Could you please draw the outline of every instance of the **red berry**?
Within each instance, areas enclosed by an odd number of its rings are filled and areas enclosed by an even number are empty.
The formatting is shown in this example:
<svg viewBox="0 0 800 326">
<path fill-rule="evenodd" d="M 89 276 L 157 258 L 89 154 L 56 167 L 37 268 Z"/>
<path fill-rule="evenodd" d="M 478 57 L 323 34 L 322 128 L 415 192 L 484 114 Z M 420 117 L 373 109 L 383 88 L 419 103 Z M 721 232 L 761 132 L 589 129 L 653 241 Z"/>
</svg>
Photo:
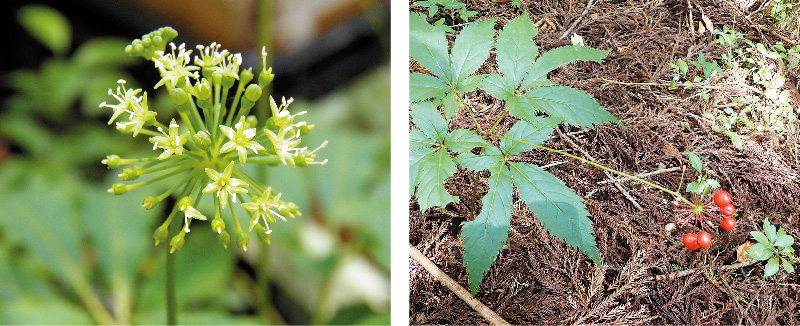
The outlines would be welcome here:
<svg viewBox="0 0 800 326">
<path fill-rule="evenodd" d="M 725 216 L 732 216 L 735 214 L 736 210 L 735 206 L 729 204 L 720 208 L 720 213 Z"/>
<path fill-rule="evenodd" d="M 720 224 L 723 230 L 730 231 L 734 229 L 736 225 L 736 221 L 737 220 L 732 217 L 723 217 Z"/>
<path fill-rule="evenodd" d="M 712 237 L 708 232 L 702 231 L 697 236 L 697 243 L 700 248 L 707 248 L 711 246 L 712 241 Z"/>
<path fill-rule="evenodd" d="M 700 248 L 697 241 L 697 234 L 693 233 L 686 233 L 683 238 L 683 242 L 684 246 L 691 250 L 696 250 Z"/>
<path fill-rule="evenodd" d="M 721 208 L 731 204 L 732 202 L 732 197 L 727 191 L 723 190 L 719 190 L 714 194 L 713 198 L 714 202 L 717 206 Z"/>
</svg>

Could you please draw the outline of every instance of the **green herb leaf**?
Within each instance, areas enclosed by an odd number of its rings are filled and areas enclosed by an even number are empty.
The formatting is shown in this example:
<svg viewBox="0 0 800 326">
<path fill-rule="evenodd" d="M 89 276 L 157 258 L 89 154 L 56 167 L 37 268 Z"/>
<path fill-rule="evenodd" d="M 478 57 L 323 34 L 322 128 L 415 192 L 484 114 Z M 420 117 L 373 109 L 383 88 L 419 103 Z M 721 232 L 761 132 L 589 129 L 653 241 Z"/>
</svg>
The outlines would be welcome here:
<svg viewBox="0 0 800 326">
<path fill-rule="evenodd" d="M 499 33 L 496 46 L 497 60 L 497 66 L 509 83 L 515 87 L 521 82 L 523 77 L 528 71 L 535 61 L 539 53 L 537 44 L 533 41 L 533 37 L 538 34 L 538 30 L 530 19 L 526 11 L 519 17 L 509 21 Z"/>
<path fill-rule="evenodd" d="M 466 169 L 474 171 L 481 171 L 489 169 L 496 164 L 502 163 L 504 159 L 504 155 L 496 147 L 490 146 L 485 148 L 484 152 L 480 155 L 476 155 L 469 152 L 464 153 L 456 157 L 456 162 L 460 164 Z"/>
<path fill-rule="evenodd" d="M 443 143 L 447 135 L 447 125 L 440 113 L 431 102 L 420 102 L 412 106 L 411 116 L 414 123 L 421 133 L 412 133 L 411 147 L 416 149 L 410 152 L 410 187 L 412 191 L 415 187 L 420 208 L 423 212 L 433 206 L 444 206 L 448 203 L 455 201 L 455 197 L 449 194 L 444 187 L 444 181 L 457 171 L 455 162 L 443 147 Z M 423 147 L 422 144 L 435 144 L 435 147 Z"/>
<path fill-rule="evenodd" d="M 480 214 L 472 221 L 462 223 L 463 248 L 464 252 L 463 258 L 467 271 L 473 296 L 475 294 L 483 276 L 490 268 L 508 236 L 512 210 L 512 189 L 511 178 L 508 170 L 502 162 L 498 162 L 490 168 L 491 176 L 489 180 L 489 190 L 482 200 L 482 208 Z"/>
<path fill-rule="evenodd" d="M 762 232 L 758 231 L 751 231 L 750 233 L 753 238 L 760 243 L 766 245 L 770 244 L 770 242 L 766 235 Z"/>
<path fill-rule="evenodd" d="M 443 82 L 443 81 L 436 77 L 420 73 L 411 73 L 409 77 L 409 92 L 410 100 L 412 103 L 426 100 L 432 98 L 444 98 L 447 93 L 451 90 L 450 86 Z"/>
<path fill-rule="evenodd" d="M 769 241 L 769 242 L 773 243 L 775 242 L 777 238 L 777 234 L 776 227 L 770 223 L 766 218 L 763 226 L 764 232 L 764 233 Z"/>
<path fill-rule="evenodd" d="M 610 50 L 598 50 L 590 47 L 582 46 L 562 46 L 550 50 L 542 54 L 533 64 L 524 78 L 520 89 L 524 91 L 529 89 L 534 86 L 536 81 L 546 80 L 549 72 L 557 68 L 575 61 L 588 61 L 601 62 L 610 52 Z"/>
<path fill-rule="evenodd" d="M 794 269 L 791 261 L 784 258 L 781 258 L 782 264 L 784 269 L 786 273 L 790 273 L 790 274 L 794 273 Z"/>
<path fill-rule="evenodd" d="M 748 252 L 748 256 L 749 256 L 756 260 L 761 261 L 765 260 L 771 257 L 772 253 L 766 245 L 762 243 L 757 243 L 752 245 Z"/>
<path fill-rule="evenodd" d="M 557 120 L 540 117 L 534 117 L 531 122 L 524 120 L 517 121 L 514 125 L 504 136 L 510 139 L 502 138 L 500 146 L 503 152 L 508 156 L 516 155 L 529 150 L 534 147 L 520 142 L 520 141 L 536 145 L 540 145 L 550 138 L 554 128 L 558 124 Z"/>
<path fill-rule="evenodd" d="M 548 86 L 535 88 L 506 102 L 506 109 L 514 116 L 530 121 L 537 116 L 536 111 L 547 113 L 552 118 L 561 119 L 568 124 L 580 127 L 592 127 L 597 124 L 601 124 L 609 122 L 619 123 L 618 119 L 604 109 L 593 97 L 583 91 L 566 86 Z"/>
<path fill-rule="evenodd" d="M 794 239 L 792 236 L 783 234 L 785 235 L 778 235 L 775 241 L 774 246 L 779 247 L 787 247 L 793 245 L 794 241 Z"/>
<path fill-rule="evenodd" d="M 461 31 L 456 38 L 452 48 L 450 59 L 452 76 L 439 76 L 440 78 L 451 77 L 457 84 L 476 71 L 490 55 L 490 50 L 493 42 L 494 32 L 493 28 L 496 18 L 483 21 L 471 23 Z"/>
<path fill-rule="evenodd" d="M 592 221 L 587 217 L 590 215 L 582 201 L 582 198 L 555 176 L 532 164 L 509 162 L 512 178 L 519 191 L 520 199 L 525 202 L 545 228 L 553 235 L 564 240 L 568 244 L 580 249 L 598 265 L 602 263 L 593 235 Z"/>
<path fill-rule="evenodd" d="M 702 175 L 702 162 L 700 157 L 696 154 L 692 152 L 688 152 L 688 157 L 690 164 L 698 173 L 698 174 Z"/>
<path fill-rule="evenodd" d="M 411 57 L 435 75 L 445 80 L 449 80 L 451 76 L 450 71 L 450 66 L 448 60 L 448 46 L 444 30 L 428 23 L 422 15 L 415 13 L 411 13 L 409 23 L 409 53 Z"/>
<path fill-rule="evenodd" d="M 769 260 L 764 269 L 764 278 L 766 278 L 775 275 L 778 271 L 780 266 L 780 262 L 778 257 L 774 257 L 770 259 Z"/>
<path fill-rule="evenodd" d="M 476 147 L 486 147 L 490 146 L 484 139 L 471 130 L 463 129 L 458 129 L 446 135 L 445 140 L 445 148 L 452 151 L 461 153 L 469 151 Z"/>
<path fill-rule="evenodd" d="M 17 16 L 19 22 L 31 35 L 57 55 L 64 55 L 69 49 L 71 42 L 71 25 L 64 15 L 52 8 L 44 6 L 32 5 L 21 8 Z"/>
</svg>

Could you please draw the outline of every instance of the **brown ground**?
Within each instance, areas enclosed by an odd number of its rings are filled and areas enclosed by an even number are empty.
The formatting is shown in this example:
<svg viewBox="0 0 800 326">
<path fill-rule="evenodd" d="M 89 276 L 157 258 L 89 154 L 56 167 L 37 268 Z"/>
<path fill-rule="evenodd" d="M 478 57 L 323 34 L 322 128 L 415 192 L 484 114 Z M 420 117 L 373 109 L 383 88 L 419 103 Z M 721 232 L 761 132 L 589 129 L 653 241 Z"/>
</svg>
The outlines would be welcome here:
<svg viewBox="0 0 800 326">
<path fill-rule="evenodd" d="M 732 233 L 713 228 L 714 243 L 710 249 L 691 252 L 681 244 L 681 236 L 690 230 L 682 226 L 670 235 L 663 228 L 675 215 L 670 195 L 629 181 L 622 185 L 643 209 L 639 210 L 613 184 L 597 184 L 607 178 L 601 170 L 570 161 L 547 169 L 584 197 L 594 223 L 595 238 L 605 264 L 600 270 L 585 255 L 549 235 L 522 203 L 515 203 L 509 239 L 478 289 L 477 298 L 512 324 L 608 323 L 613 324 L 800 324 L 800 277 L 782 272 L 764 281 L 762 263 L 723 272 L 718 267 L 736 263 L 735 248 L 749 239 L 750 230 L 759 229 L 765 216 L 800 241 L 798 134 L 752 133 L 741 151 L 734 148 L 726 136 L 713 132 L 702 113 L 718 110 L 691 91 L 658 86 L 623 85 L 596 78 L 636 83 L 669 81 L 673 75 L 666 63 L 702 52 L 710 59 L 718 60 L 723 48 L 711 44 L 711 33 L 690 35 L 688 1 L 696 24 L 704 12 L 718 28 L 725 24 L 740 31 L 752 40 L 771 45 L 780 39 L 757 25 L 770 26 L 762 13 L 753 13 L 763 1 L 755 1 L 751 8 L 737 0 L 597 1 L 575 30 L 593 48 L 614 49 L 603 64 L 577 62 L 551 73 L 551 80 L 585 90 L 625 123 L 625 127 L 605 125 L 592 130 L 565 129 L 572 140 L 604 165 L 633 174 L 687 165 L 686 150 L 702 156 L 705 170 L 733 195 L 739 214 L 738 225 Z M 445 184 L 459 202 L 421 212 L 415 200 L 410 201 L 410 242 L 465 288 L 469 288 L 462 260 L 460 225 L 478 214 L 488 175 L 461 170 Z M 411 260 L 410 324 L 487 324 L 483 318 Z M 586 8 L 586 1 L 523 1 L 534 22 L 547 17 L 555 28 L 543 27 L 535 39 L 542 51 L 569 43 L 558 38 Z M 524 11 L 507 3 L 491 3 L 485 0 L 465 0 L 468 9 L 480 12 L 477 18 L 499 17 L 497 29 Z M 488 129 L 502 111 L 502 103 L 479 91 L 464 95 L 469 103 L 478 109 L 478 121 Z M 522 159 L 542 165 L 566 160 L 557 155 L 535 150 Z M 648 179 L 672 189 L 679 188 L 681 171 L 656 175 Z M 685 276 L 654 282 L 654 276 L 676 272 L 674 266 L 702 271 Z M 472 120 L 459 113 L 449 127 L 475 129 Z M 565 141 L 556 136 L 545 145 L 575 153 Z M 497 71 L 492 59 L 480 71 L 485 73 Z M 498 131 L 506 131 L 515 121 L 506 117 Z M 689 167 L 685 178 L 692 180 L 697 176 Z M 439 13 L 430 22 L 449 16 Z M 424 9 L 411 3 L 412 12 Z M 719 78 L 734 78 L 729 71 Z M 472 191 L 477 176 L 477 197 Z"/>
</svg>

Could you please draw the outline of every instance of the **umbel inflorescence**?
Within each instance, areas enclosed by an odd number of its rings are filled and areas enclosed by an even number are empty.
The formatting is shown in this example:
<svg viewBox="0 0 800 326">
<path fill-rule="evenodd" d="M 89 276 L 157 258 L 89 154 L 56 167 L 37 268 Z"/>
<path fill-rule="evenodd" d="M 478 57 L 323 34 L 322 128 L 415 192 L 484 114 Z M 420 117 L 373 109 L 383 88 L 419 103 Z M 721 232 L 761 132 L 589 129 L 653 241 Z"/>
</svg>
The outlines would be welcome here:
<svg viewBox="0 0 800 326">
<path fill-rule="evenodd" d="M 317 162 L 315 153 L 328 142 L 312 150 L 301 145 L 301 137 L 307 135 L 314 126 L 296 119 L 306 111 L 292 114 L 287 110 L 293 99 L 282 99 L 280 106 L 270 97 L 271 116 L 261 126 L 250 112 L 262 95 L 262 89 L 273 81 L 272 69 L 266 67 L 266 50 L 261 50 L 263 66 L 256 83 L 249 84 L 255 78 L 251 68 L 240 70 L 242 55 L 230 53 L 214 42 L 209 46 L 197 45 L 198 55 L 191 57 L 192 51 L 170 42 L 178 35 L 174 29 L 165 26 L 134 41 L 124 49 L 129 54 L 153 61 L 162 78 L 153 88 L 166 87 L 180 120 L 172 119 L 166 126 L 157 120 L 157 113 L 148 106 L 147 91 L 125 88 L 125 80 L 120 80 L 115 92 L 110 89 L 109 94 L 119 103 L 99 105 L 114 110 L 108 125 L 116 121 L 116 130 L 134 136 L 145 135 L 153 145 L 154 156 L 146 158 L 123 158 L 112 154 L 102 161 L 110 170 L 126 166 L 118 176 L 125 182 L 115 183 L 108 191 L 116 195 L 166 179 L 172 179 L 172 187 L 163 193 L 145 197 L 142 206 L 146 209 L 152 209 L 171 195 L 176 195 L 177 202 L 166 220 L 154 231 L 155 245 L 165 242 L 169 235 L 169 227 L 175 217 L 183 214 L 183 228 L 169 240 L 170 252 L 181 249 L 193 219 L 207 220 L 206 216 L 195 208 L 206 195 L 210 195 L 215 207 L 211 227 L 226 248 L 231 239 L 221 213 L 228 207 L 235 225 L 236 245 L 246 251 L 250 238 L 242 228 L 234 208 L 238 201 L 249 216 L 248 231 L 255 229 L 261 241 L 270 242 L 271 230 L 268 224 L 301 215 L 298 206 L 283 199 L 280 193 L 256 180 L 241 169 L 246 164 L 289 165 L 293 167 L 305 167 L 316 164 L 324 165 L 328 160 Z"/>
</svg>

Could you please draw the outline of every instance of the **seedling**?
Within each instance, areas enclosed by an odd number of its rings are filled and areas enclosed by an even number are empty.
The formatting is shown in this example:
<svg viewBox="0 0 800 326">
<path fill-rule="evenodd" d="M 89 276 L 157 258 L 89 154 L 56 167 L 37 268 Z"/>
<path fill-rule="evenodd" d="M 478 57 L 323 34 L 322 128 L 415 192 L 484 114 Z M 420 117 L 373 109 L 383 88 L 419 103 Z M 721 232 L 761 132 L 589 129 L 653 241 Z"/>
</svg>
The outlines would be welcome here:
<svg viewBox="0 0 800 326">
<path fill-rule="evenodd" d="M 767 261 L 764 271 L 764 278 L 775 275 L 779 271 L 781 264 L 786 273 L 794 273 L 793 260 L 794 249 L 792 246 L 794 243 L 794 238 L 790 235 L 786 234 L 786 231 L 782 227 L 776 231 L 776 227 L 770 223 L 765 217 L 762 227 L 764 231 L 751 231 L 750 234 L 758 243 L 754 244 L 749 250 L 747 256 L 759 261 Z"/>
</svg>

